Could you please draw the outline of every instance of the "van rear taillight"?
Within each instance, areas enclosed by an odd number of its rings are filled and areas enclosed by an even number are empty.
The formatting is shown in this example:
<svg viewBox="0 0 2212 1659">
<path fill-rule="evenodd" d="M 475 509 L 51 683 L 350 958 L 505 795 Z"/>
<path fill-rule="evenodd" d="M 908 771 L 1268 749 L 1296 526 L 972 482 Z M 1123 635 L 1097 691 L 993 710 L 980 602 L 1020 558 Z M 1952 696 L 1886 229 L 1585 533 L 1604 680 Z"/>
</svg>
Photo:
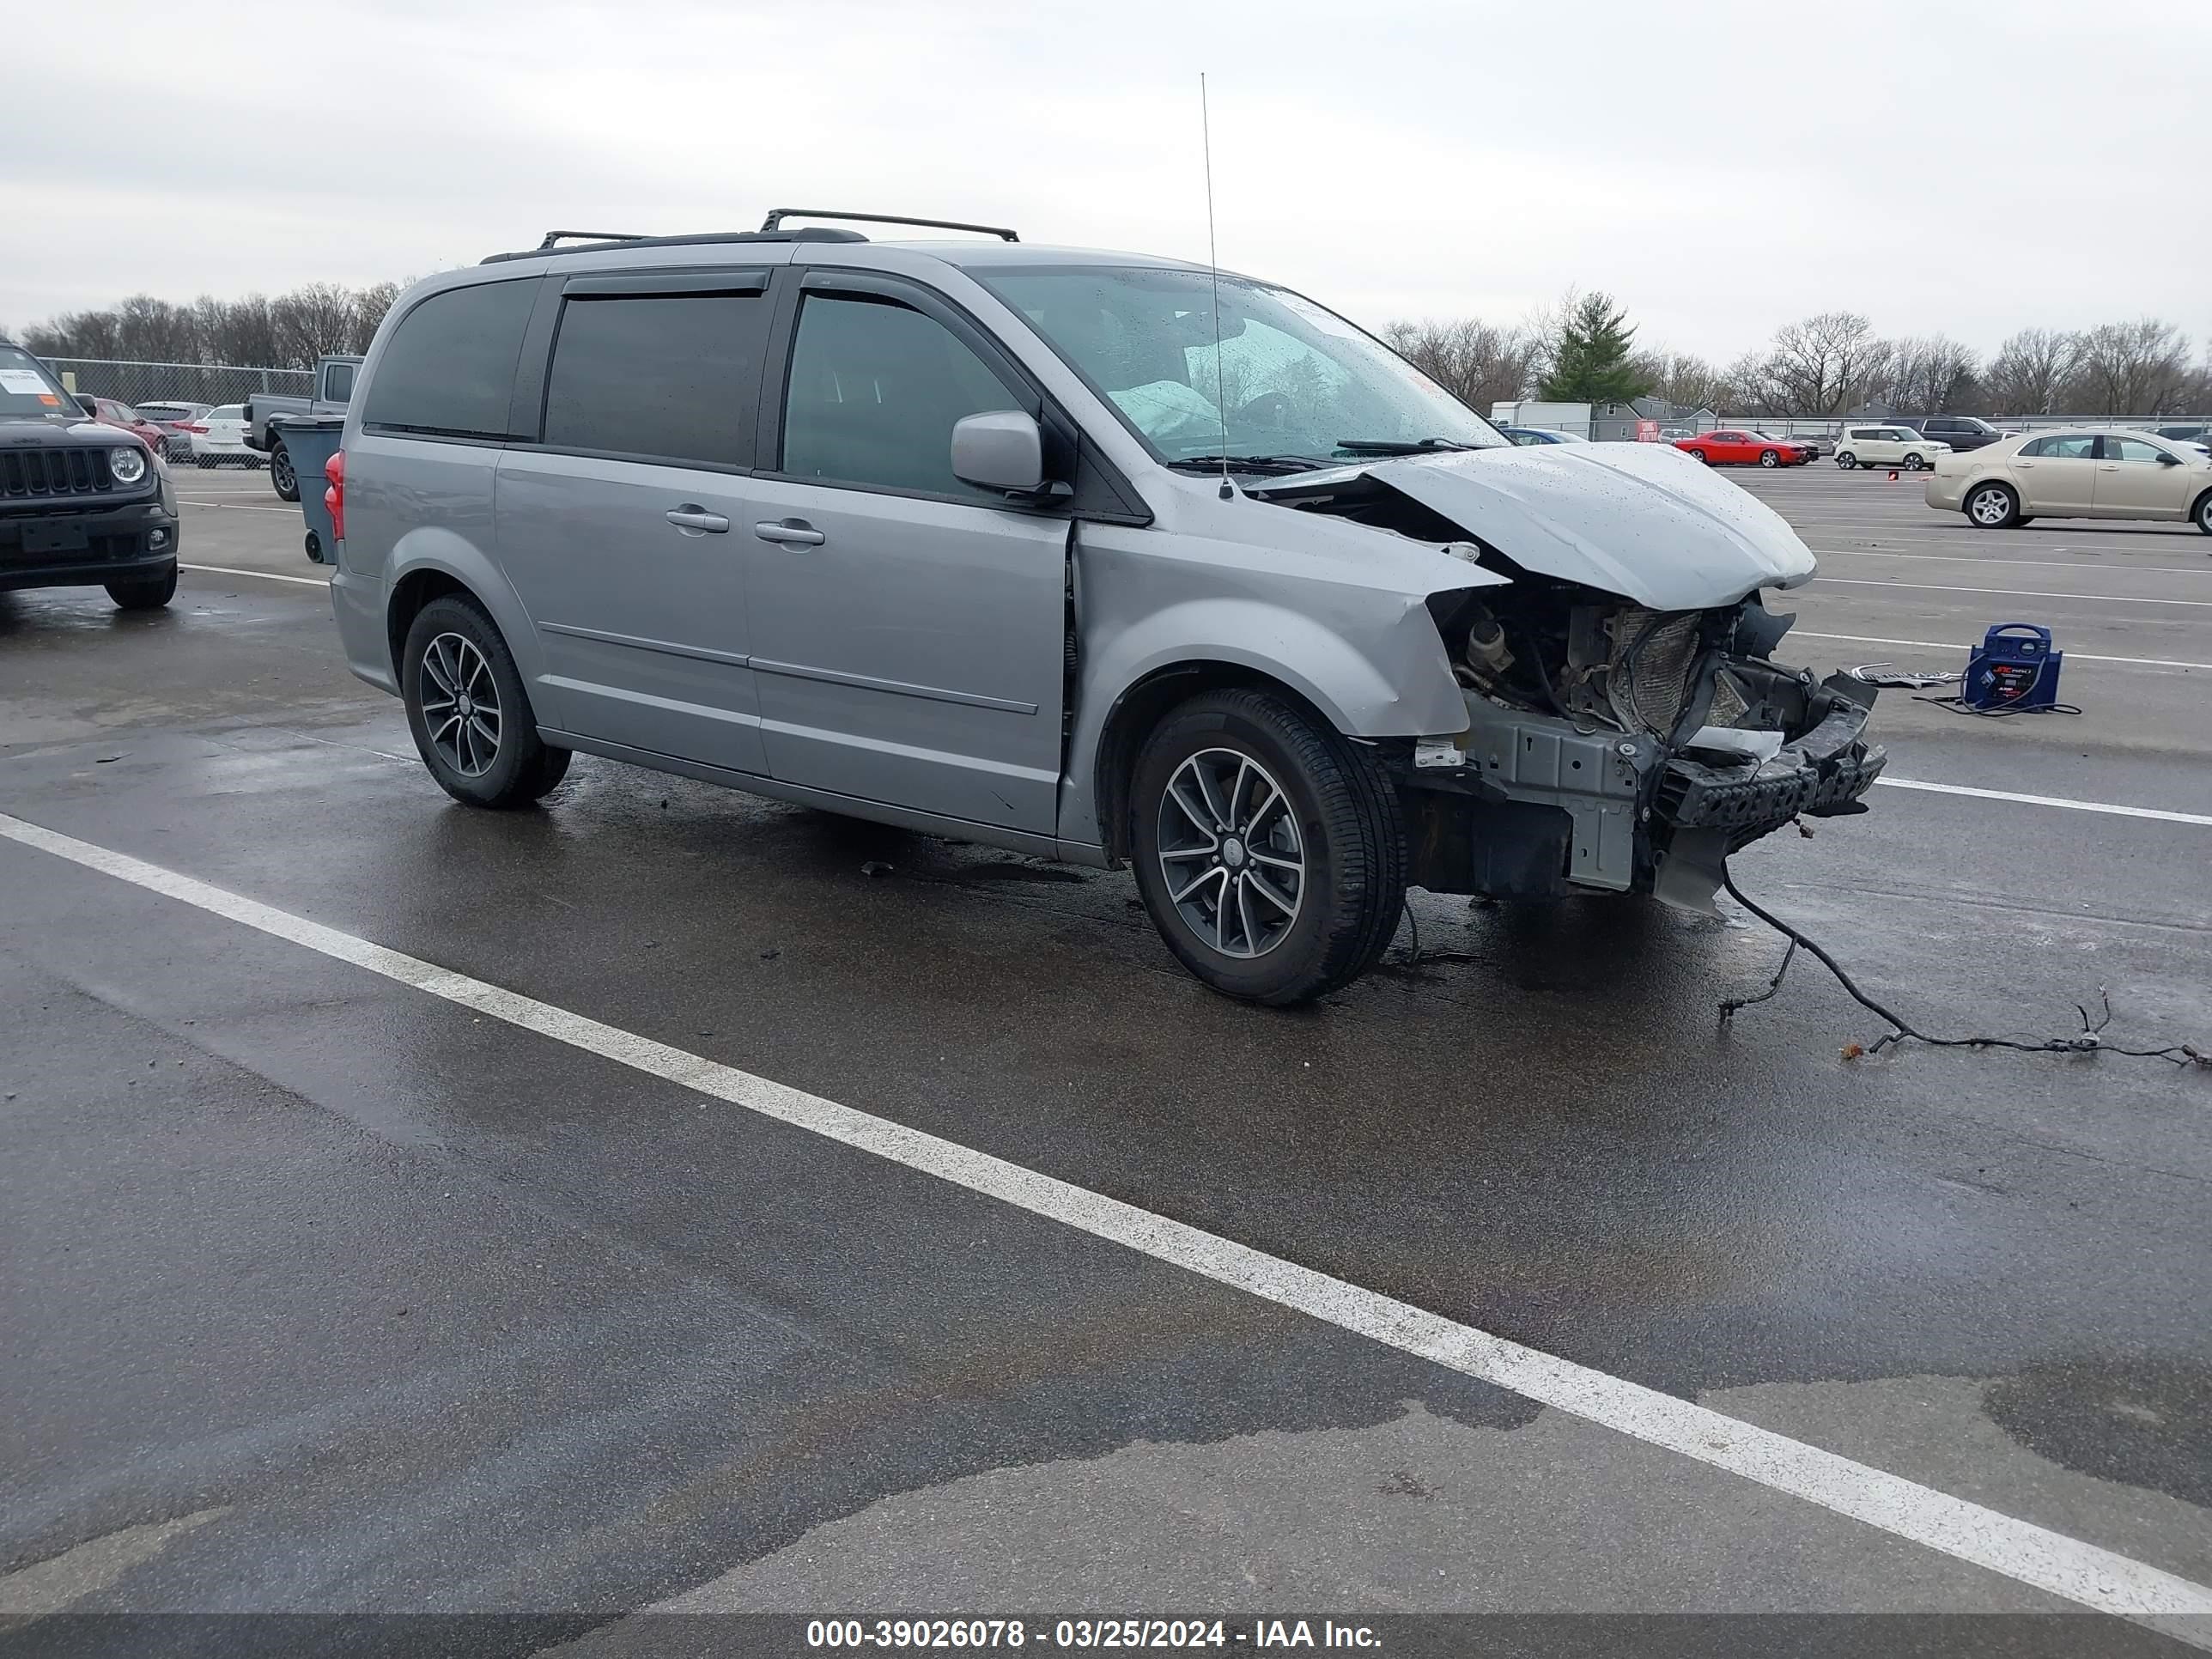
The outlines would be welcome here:
<svg viewBox="0 0 2212 1659">
<path fill-rule="evenodd" d="M 324 501 L 331 518 L 333 539 L 341 542 L 345 538 L 344 515 L 344 457 L 342 450 L 332 454 L 323 468 L 328 484 L 324 495 Z"/>
</svg>

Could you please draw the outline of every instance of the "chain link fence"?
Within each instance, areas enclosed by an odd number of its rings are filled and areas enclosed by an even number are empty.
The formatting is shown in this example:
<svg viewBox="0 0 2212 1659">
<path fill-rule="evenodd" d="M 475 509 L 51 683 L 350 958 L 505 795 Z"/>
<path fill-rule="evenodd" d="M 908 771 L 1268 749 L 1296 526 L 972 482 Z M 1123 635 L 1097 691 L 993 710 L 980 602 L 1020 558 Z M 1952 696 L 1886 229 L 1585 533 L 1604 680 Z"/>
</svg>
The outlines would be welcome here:
<svg viewBox="0 0 2212 1659">
<path fill-rule="evenodd" d="M 188 403 L 220 406 L 237 404 L 257 392 L 312 396 L 314 376 L 313 370 L 224 365 L 58 358 L 43 359 L 70 390 L 129 404 Z"/>
</svg>

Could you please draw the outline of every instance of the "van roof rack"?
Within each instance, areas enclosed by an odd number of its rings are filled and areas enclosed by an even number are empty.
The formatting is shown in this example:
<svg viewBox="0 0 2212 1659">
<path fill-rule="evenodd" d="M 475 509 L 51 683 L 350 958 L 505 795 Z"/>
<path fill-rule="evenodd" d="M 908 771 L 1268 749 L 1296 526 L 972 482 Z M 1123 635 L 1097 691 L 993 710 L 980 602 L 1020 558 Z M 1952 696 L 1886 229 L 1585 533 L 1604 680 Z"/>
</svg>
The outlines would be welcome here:
<svg viewBox="0 0 2212 1659">
<path fill-rule="evenodd" d="M 1010 243 L 1019 241 L 1017 231 L 1006 228 L 957 222 L 878 214 L 788 208 L 779 208 L 768 213 L 762 228 L 763 234 L 777 233 L 784 217 L 833 219 L 860 222 L 881 223 L 970 232 L 993 235 Z"/>
<path fill-rule="evenodd" d="M 542 252 L 552 250 L 561 242 L 569 240 L 627 242 L 647 240 L 645 234 L 607 233 L 583 231 L 552 230 L 547 232 L 536 251 Z"/>
<path fill-rule="evenodd" d="M 479 263 L 487 264 L 623 248 L 647 248 L 723 243 L 798 242 L 854 243 L 868 240 L 859 232 L 829 227 L 803 227 L 787 230 L 754 232 L 726 232 L 655 236 L 550 231 L 536 248 L 491 254 Z M 590 238 L 570 246 L 558 246 L 563 238 Z"/>
</svg>

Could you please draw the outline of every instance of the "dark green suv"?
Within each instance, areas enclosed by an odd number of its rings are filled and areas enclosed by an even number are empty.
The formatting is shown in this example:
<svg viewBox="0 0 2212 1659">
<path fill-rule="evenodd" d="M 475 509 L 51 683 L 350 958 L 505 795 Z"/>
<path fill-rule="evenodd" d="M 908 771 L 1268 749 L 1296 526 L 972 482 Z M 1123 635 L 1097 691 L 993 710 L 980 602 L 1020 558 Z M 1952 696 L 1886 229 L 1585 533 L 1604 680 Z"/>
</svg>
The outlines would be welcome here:
<svg viewBox="0 0 2212 1659">
<path fill-rule="evenodd" d="M 165 469 L 145 442 L 129 430 L 95 421 L 77 397 L 63 388 L 38 358 L 0 339 L 0 591 L 70 586 L 102 586 L 117 605 L 126 610 L 157 608 L 168 603 L 176 586 L 179 520 L 174 495 Z"/>
</svg>

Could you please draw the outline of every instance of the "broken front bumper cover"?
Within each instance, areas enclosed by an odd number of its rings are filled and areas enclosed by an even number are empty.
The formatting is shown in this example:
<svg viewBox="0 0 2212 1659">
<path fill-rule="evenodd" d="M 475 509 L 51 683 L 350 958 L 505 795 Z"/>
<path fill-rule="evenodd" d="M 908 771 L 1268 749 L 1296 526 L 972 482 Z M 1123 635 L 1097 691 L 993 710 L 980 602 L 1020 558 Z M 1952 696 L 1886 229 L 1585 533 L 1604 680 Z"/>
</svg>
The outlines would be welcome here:
<svg viewBox="0 0 2212 1659">
<path fill-rule="evenodd" d="M 1871 705 L 1841 692 L 1822 720 L 1805 735 L 1784 744 L 1771 758 L 1716 763 L 1680 754 L 1668 762 L 1660 780 L 1656 816 L 1678 830 L 1717 829 L 1748 841 L 1802 816 L 1836 816 L 1865 809 L 1856 805 L 1886 767 L 1887 751 L 1863 740 Z M 1825 690 L 1838 690 L 1832 678 Z"/>
<path fill-rule="evenodd" d="M 1712 728 L 1671 750 L 1652 737 L 1583 729 L 1559 716 L 1509 710 L 1470 690 L 1465 772 L 1429 773 L 1431 787 L 1469 788 L 1492 805 L 1473 841 L 1474 867 L 1464 884 L 1440 888 L 1525 898 L 1575 890 L 1649 891 L 1669 904 L 1710 913 L 1729 853 L 1802 817 L 1837 816 L 1866 810 L 1859 802 L 1886 765 L 1886 752 L 1864 740 L 1874 689 L 1838 675 L 1814 689 L 1808 676 L 1794 712 L 1805 728 L 1787 741 L 1781 732 L 1726 733 L 1731 738 L 1771 743 L 1768 753 L 1745 752 L 1740 742 L 1723 749 Z M 1450 878 L 1438 867 L 1425 884 Z"/>
<path fill-rule="evenodd" d="M 1861 799 L 1886 767 L 1886 750 L 1864 738 L 1873 695 L 1871 689 L 1837 674 L 1824 684 L 1815 706 L 1826 711 L 1811 730 L 1785 743 L 1771 757 L 1730 762 L 1697 758 L 1698 751 L 1669 758 L 1659 780 L 1656 813 L 1666 829 L 1664 846 L 1655 857 L 1651 891 L 1664 903 L 1706 914 L 1715 914 L 1714 896 L 1723 883 L 1729 854 L 1801 817 L 1834 817 L 1867 811 Z"/>
</svg>

